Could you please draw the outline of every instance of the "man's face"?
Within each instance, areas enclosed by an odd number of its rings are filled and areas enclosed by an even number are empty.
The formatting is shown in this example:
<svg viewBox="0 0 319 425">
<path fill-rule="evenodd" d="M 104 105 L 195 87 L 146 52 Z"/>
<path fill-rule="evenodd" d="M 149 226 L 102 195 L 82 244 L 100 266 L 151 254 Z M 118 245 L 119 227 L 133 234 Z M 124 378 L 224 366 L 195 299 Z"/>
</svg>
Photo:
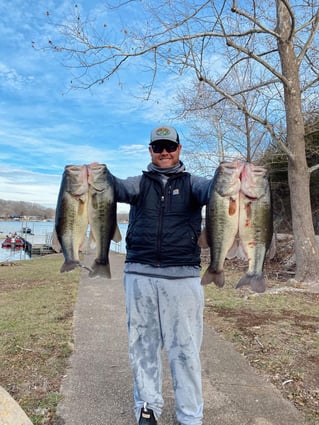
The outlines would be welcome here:
<svg viewBox="0 0 319 425">
<path fill-rule="evenodd" d="M 149 146 L 149 150 L 153 164 L 161 168 L 169 168 L 179 163 L 179 158 L 182 145 L 173 142 L 167 141 L 156 141 Z"/>
</svg>

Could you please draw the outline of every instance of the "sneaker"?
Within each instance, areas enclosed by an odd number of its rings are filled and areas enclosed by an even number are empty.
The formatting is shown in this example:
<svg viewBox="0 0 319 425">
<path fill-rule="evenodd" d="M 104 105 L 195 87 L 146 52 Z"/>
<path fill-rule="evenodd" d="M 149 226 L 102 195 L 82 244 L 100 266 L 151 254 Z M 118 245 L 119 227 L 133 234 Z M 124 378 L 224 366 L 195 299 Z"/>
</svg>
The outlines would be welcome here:
<svg viewBox="0 0 319 425">
<path fill-rule="evenodd" d="M 145 403 L 140 416 L 139 425 L 157 425 L 157 422 L 155 418 L 154 414 L 152 410 L 147 408 L 147 404 Z"/>
</svg>

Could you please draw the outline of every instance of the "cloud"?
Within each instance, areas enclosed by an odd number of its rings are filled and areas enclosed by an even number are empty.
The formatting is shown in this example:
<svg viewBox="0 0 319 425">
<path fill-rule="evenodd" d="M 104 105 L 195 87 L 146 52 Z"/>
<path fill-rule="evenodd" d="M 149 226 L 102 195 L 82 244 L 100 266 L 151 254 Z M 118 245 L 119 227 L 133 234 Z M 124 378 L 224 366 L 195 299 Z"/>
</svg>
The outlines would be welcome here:
<svg viewBox="0 0 319 425">
<path fill-rule="evenodd" d="M 59 185 L 61 180 L 61 176 L 57 174 L 48 174 L 33 172 L 29 172 L 23 169 L 11 167 L 5 168 L 1 167 L 0 174 L 0 199 L 11 200 L 17 201 L 18 200 L 29 202 L 35 202 L 47 207 L 55 207 L 57 198 Z"/>
</svg>

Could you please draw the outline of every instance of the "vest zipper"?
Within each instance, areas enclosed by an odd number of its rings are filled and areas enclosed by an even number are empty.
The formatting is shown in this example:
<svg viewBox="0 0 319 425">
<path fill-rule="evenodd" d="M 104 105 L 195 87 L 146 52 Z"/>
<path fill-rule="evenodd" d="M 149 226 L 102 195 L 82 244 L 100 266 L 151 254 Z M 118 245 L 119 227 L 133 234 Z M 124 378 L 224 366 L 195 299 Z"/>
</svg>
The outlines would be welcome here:
<svg viewBox="0 0 319 425">
<path fill-rule="evenodd" d="M 158 234 L 157 241 L 158 261 L 158 267 L 160 267 L 161 259 L 161 247 L 162 241 L 163 221 L 163 217 L 165 205 L 165 199 L 164 192 L 161 196 L 161 203 L 160 208 Z"/>
</svg>

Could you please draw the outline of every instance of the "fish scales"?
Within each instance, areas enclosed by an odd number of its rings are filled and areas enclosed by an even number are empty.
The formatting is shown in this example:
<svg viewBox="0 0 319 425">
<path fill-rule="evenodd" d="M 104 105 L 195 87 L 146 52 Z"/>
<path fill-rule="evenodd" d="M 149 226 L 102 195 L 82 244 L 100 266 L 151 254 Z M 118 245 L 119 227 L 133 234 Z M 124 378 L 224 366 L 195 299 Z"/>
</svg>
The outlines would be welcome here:
<svg viewBox="0 0 319 425">
<path fill-rule="evenodd" d="M 212 184 L 210 198 L 206 210 L 206 235 L 207 243 L 210 248 L 210 263 L 202 278 L 201 283 L 205 285 L 213 282 L 221 288 L 224 284 L 224 264 L 227 253 L 233 244 L 238 231 L 239 217 L 239 203 L 240 177 L 243 165 L 242 163 L 238 161 L 221 163 L 217 169 Z"/>
<path fill-rule="evenodd" d="M 84 241 L 88 225 L 88 215 L 87 211 L 88 199 L 87 166 L 81 166 L 67 165 L 63 174 L 57 203 L 55 225 L 55 230 L 57 238 L 61 246 L 65 261 L 60 269 L 61 273 L 70 271 L 81 265 L 79 255 L 80 248 Z"/>
<path fill-rule="evenodd" d="M 111 274 L 109 262 L 109 254 L 110 244 L 117 227 L 116 218 L 116 204 L 114 194 L 114 184 L 113 177 L 107 168 L 105 164 L 91 164 L 88 168 L 89 198 L 88 207 L 89 220 L 92 236 L 96 244 L 96 257 L 89 273 L 90 277 L 102 276 L 110 278 Z"/>
<path fill-rule="evenodd" d="M 237 288 L 247 285 L 255 292 L 264 292 L 266 288 L 265 276 L 263 270 L 266 253 L 270 245 L 273 232 L 270 185 L 268 179 L 267 171 L 264 167 L 260 167 L 247 163 L 243 172 L 242 181 L 242 188 L 240 193 L 239 234 L 240 243 L 248 259 L 248 269 L 245 275 L 241 278 L 236 287 Z"/>
</svg>

